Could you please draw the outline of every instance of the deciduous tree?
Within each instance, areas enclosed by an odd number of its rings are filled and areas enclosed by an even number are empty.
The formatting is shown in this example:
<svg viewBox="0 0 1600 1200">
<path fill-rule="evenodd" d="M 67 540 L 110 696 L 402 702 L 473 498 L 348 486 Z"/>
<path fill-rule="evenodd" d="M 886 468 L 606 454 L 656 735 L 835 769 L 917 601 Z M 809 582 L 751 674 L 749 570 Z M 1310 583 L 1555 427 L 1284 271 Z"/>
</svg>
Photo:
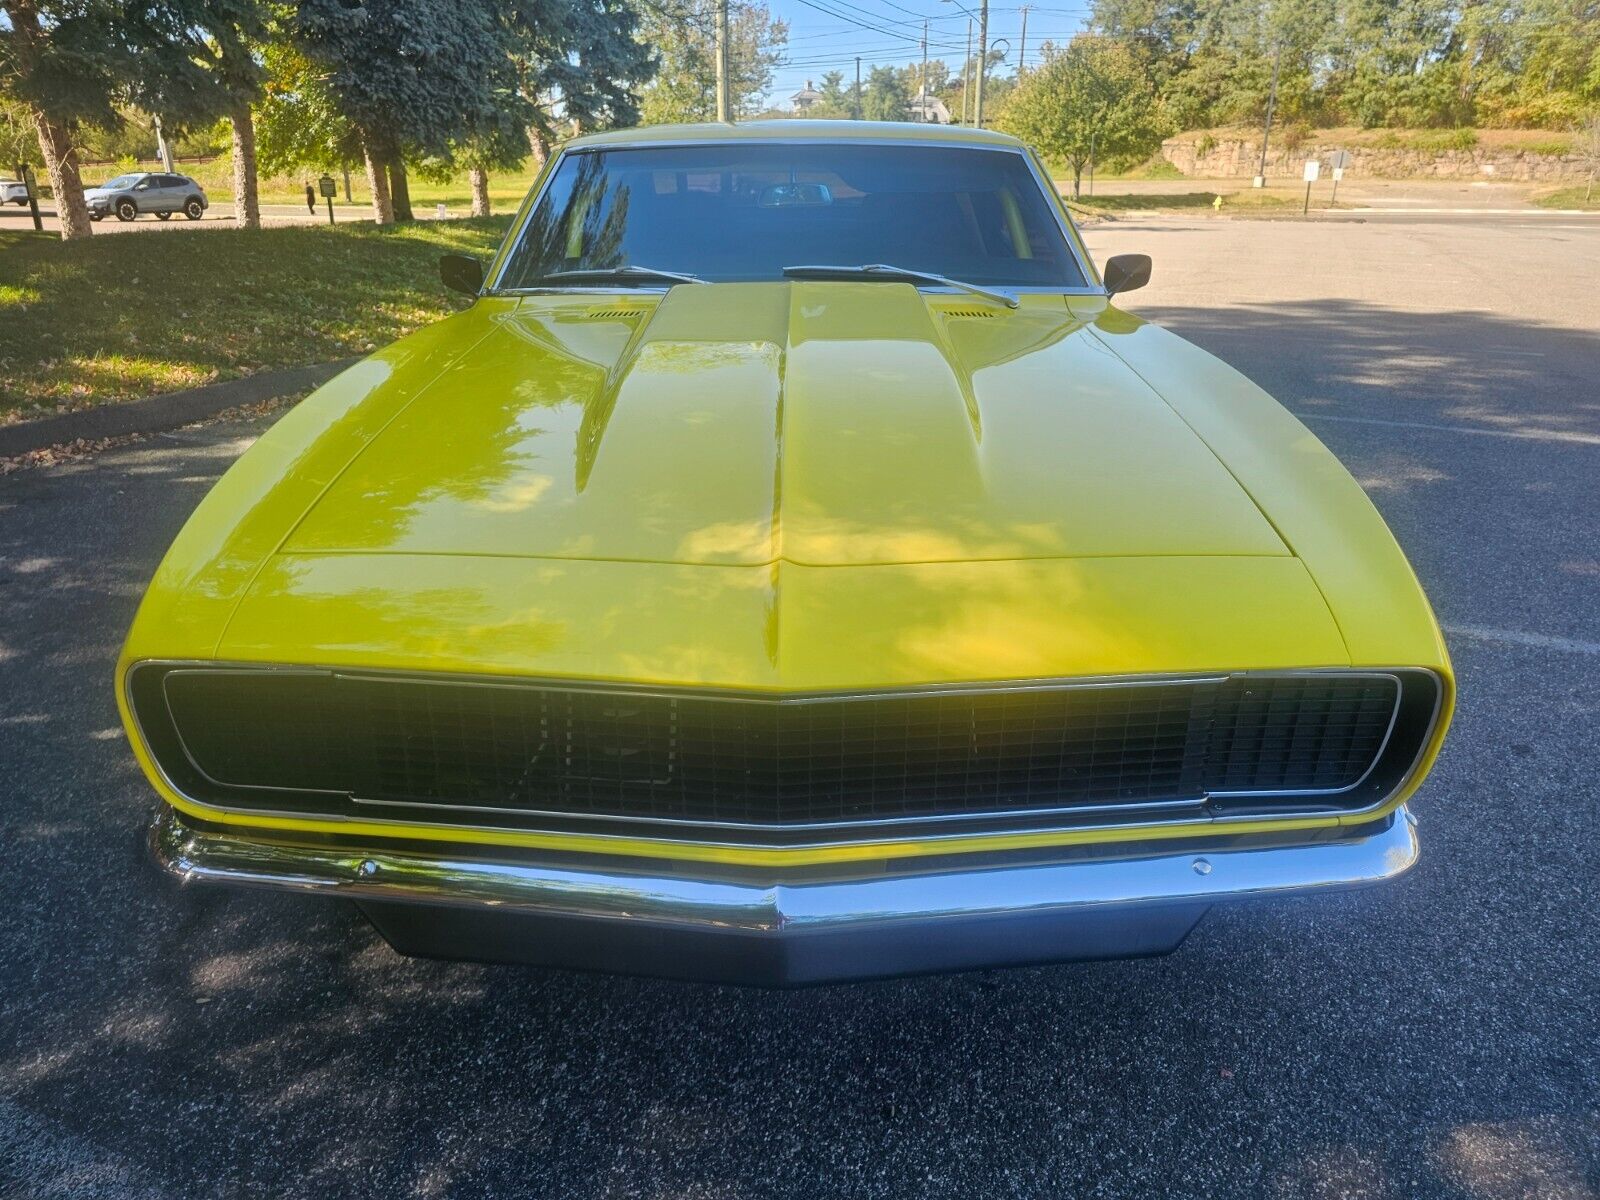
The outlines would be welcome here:
<svg viewBox="0 0 1600 1200">
<path fill-rule="evenodd" d="M 872 66 L 863 94 L 862 107 L 864 119 L 879 121 L 904 121 L 909 117 L 908 98 L 902 76 L 896 68 L 888 66 Z"/>
<path fill-rule="evenodd" d="M 1124 42 L 1089 36 L 1076 38 L 1065 48 L 1046 47 L 1043 61 L 1017 88 L 1002 111 L 999 124 L 1003 128 L 1030 143 L 1047 156 L 1065 160 L 1073 174 L 1074 196 L 1079 195 L 1082 172 L 1094 156 L 1126 156 L 1150 153 L 1170 130 L 1160 103 L 1134 51 Z"/>
<path fill-rule="evenodd" d="M 7 25 L 0 27 L 0 87 L 26 107 L 50 179 L 63 240 L 91 236 L 92 226 L 84 199 L 76 133 L 86 124 L 113 128 L 120 120 L 115 105 L 133 76 L 137 54 L 117 29 L 117 5 L 110 0 L 0 0 Z"/>
<path fill-rule="evenodd" d="M 641 114 L 647 124 L 713 120 L 715 113 L 715 48 L 713 26 L 714 0 L 677 0 L 669 6 L 651 4 L 644 10 L 641 37 L 655 52 L 659 66 L 655 78 L 642 92 Z M 729 73 L 732 114 L 749 117 L 760 110 L 788 36 L 786 22 L 774 19 L 766 5 L 756 0 L 730 5 Z"/>
</svg>

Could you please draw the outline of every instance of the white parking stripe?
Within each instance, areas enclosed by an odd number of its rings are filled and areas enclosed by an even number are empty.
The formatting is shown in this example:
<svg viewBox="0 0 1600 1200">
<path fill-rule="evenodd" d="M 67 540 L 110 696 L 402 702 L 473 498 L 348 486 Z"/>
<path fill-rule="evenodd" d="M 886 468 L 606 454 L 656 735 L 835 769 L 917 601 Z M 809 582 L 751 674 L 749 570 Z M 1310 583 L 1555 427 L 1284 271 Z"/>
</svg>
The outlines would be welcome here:
<svg viewBox="0 0 1600 1200">
<path fill-rule="evenodd" d="M 1442 627 L 1447 634 L 1510 645 L 1526 646 L 1577 654 L 1600 655 L 1600 643 L 1513 630 L 1506 630 L 1460 625 L 1446 625 Z"/>
<path fill-rule="evenodd" d="M 1521 439 L 1565 442 L 1586 445 L 1600 445 L 1600 435 L 1570 431 L 1538 429 L 1514 430 L 1488 429 L 1453 425 L 1312 413 L 1296 413 L 1301 420 L 1353 423 Z"/>
</svg>

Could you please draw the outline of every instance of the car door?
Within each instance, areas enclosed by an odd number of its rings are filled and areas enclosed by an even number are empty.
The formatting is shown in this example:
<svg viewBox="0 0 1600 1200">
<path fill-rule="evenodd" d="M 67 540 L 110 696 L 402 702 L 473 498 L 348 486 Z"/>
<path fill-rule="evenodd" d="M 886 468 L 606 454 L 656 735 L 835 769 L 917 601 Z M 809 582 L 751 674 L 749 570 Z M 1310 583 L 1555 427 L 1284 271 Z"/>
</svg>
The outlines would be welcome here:
<svg viewBox="0 0 1600 1200">
<path fill-rule="evenodd" d="M 175 212 L 181 209 L 184 196 L 184 180 L 179 176 L 167 174 L 159 177 L 160 181 L 159 200 L 162 212 Z"/>
<path fill-rule="evenodd" d="M 156 175 L 146 175 L 133 185 L 130 191 L 139 213 L 150 213 L 158 210 L 160 197 L 160 177 Z"/>
</svg>

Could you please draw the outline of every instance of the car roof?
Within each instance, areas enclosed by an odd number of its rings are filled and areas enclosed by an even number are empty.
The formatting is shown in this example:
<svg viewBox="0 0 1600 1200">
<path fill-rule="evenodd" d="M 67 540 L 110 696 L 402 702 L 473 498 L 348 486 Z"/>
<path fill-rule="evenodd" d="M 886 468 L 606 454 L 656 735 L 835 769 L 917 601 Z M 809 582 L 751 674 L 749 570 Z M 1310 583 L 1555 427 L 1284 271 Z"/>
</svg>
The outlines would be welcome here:
<svg viewBox="0 0 1600 1200">
<path fill-rule="evenodd" d="M 996 131 L 935 124 L 830 120 L 779 119 L 737 123 L 708 123 L 646 126 L 586 135 L 565 143 L 568 149 L 596 146 L 640 146 L 690 142 L 799 140 L 831 142 L 870 141 L 924 142 L 951 145 L 992 146 L 1019 149 L 1024 145 L 1016 138 Z"/>
</svg>

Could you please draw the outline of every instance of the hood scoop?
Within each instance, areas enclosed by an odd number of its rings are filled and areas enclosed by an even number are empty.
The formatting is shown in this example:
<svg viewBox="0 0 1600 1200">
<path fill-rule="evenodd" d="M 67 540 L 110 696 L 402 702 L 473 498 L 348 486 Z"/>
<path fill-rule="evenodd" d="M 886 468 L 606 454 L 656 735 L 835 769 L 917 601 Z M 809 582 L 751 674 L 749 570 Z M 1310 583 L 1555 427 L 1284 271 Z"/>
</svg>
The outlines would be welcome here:
<svg viewBox="0 0 1600 1200">
<path fill-rule="evenodd" d="M 286 543 L 288 553 L 374 552 L 719 565 L 800 564 L 827 566 L 1173 555 L 1286 555 L 1286 548 L 1238 484 L 1163 400 L 1081 328 L 1057 297 L 1025 296 L 1020 309 L 994 314 L 984 306 L 932 297 L 901 283 L 808 281 L 681 286 L 657 298 L 532 296 L 393 420 L 331 486 Z"/>
</svg>

